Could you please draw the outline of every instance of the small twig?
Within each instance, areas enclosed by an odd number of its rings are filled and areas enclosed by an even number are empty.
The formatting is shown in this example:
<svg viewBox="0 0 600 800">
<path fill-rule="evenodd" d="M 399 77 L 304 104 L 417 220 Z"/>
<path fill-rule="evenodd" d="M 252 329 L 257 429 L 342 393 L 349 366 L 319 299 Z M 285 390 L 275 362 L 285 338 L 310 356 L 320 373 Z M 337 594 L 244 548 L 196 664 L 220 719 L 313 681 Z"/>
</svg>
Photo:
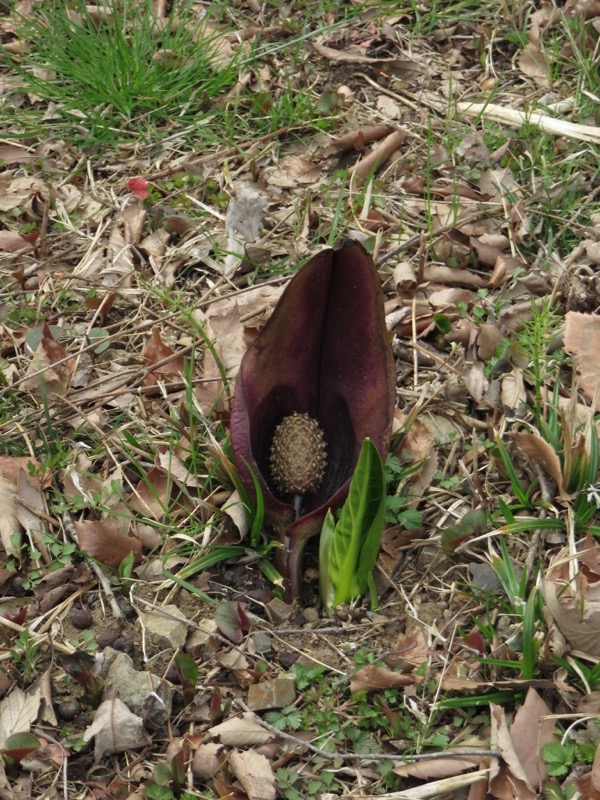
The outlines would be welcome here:
<svg viewBox="0 0 600 800">
<path fill-rule="evenodd" d="M 539 557 L 540 545 L 543 529 L 536 529 L 531 539 L 524 565 L 527 586 L 529 584 L 534 571 L 535 563 Z M 532 462 L 535 471 L 539 481 L 543 501 L 548 504 L 552 504 L 553 494 L 541 466 L 535 462 Z M 543 519 L 547 517 L 547 511 L 543 507 L 538 518 Z"/>
<path fill-rule="evenodd" d="M 501 757 L 500 750 L 467 749 L 463 750 L 453 750 L 424 754 L 417 754 L 409 756 L 403 756 L 391 754 L 356 753 L 338 751 L 332 752 L 321 749 L 297 737 L 287 733 L 271 725 L 255 714 L 242 700 L 238 699 L 234 702 L 245 711 L 253 714 L 260 725 L 273 734 L 295 744 L 299 747 L 304 748 L 330 761 L 341 759 L 348 761 L 393 761 L 400 764 L 409 765 L 415 761 L 428 760 L 437 760 L 447 758 L 474 757 Z"/>
</svg>

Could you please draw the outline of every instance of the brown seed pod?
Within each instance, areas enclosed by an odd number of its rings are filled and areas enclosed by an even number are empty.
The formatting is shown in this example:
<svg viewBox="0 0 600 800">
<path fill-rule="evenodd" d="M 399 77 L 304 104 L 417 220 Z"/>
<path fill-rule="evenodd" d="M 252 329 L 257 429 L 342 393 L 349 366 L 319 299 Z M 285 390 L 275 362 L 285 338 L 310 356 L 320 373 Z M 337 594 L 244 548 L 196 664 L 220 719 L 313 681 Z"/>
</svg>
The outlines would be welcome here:
<svg viewBox="0 0 600 800">
<path fill-rule="evenodd" d="M 277 488 L 282 494 L 301 495 L 317 491 L 322 484 L 327 464 L 326 447 L 323 433 L 318 423 L 307 414 L 294 413 L 284 418 L 275 429 L 270 450 L 270 461 L 272 478 Z"/>
</svg>

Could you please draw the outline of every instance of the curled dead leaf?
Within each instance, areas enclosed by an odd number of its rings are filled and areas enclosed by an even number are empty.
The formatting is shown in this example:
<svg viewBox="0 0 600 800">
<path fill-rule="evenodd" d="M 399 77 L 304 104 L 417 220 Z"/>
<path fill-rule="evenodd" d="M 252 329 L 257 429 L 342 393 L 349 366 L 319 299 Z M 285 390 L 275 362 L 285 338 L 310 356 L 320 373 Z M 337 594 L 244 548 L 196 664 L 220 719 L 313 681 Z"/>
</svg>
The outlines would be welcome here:
<svg viewBox="0 0 600 800">
<path fill-rule="evenodd" d="M 519 449 L 526 455 L 538 464 L 555 482 L 559 496 L 562 500 L 567 496 L 563 490 L 563 478 L 561 465 L 558 455 L 552 446 L 538 435 L 536 434 L 524 432 L 512 433 L 512 437 Z"/>
</svg>

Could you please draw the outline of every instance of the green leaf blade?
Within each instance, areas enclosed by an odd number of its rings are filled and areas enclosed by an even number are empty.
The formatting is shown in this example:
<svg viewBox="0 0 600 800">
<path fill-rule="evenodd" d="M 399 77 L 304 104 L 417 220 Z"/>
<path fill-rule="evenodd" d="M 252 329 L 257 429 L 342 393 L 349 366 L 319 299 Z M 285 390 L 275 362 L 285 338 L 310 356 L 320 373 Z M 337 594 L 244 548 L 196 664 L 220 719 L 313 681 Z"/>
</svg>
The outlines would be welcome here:
<svg viewBox="0 0 600 800">
<path fill-rule="evenodd" d="M 385 507 L 385 480 L 383 463 L 378 450 L 368 436 L 363 443 L 346 502 L 343 507 L 338 522 L 332 532 L 331 519 L 324 524 L 325 537 L 322 543 L 324 562 L 320 565 L 323 602 L 331 608 L 331 589 L 333 589 L 333 606 L 348 602 L 366 592 L 370 575 L 375 564 L 383 531 Z"/>
</svg>

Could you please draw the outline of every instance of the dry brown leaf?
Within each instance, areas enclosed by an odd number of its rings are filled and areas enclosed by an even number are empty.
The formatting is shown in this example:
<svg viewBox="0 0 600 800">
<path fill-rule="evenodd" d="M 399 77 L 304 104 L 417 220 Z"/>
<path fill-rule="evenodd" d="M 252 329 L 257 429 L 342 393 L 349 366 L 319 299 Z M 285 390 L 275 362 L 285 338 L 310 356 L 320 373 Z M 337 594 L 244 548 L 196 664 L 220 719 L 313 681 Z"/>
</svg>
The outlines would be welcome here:
<svg viewBox="0 0 600 800">
<path fill-rule="evenodd" d="M 519 368 L 513 367 L 512 372 L 502 378 L 501 387 L 501 398 L 503 406 L 509 409 L 518 410 L 526 403 L 526 392 L 522 372 Z"/>
<path fill-rule="evenodd" d="M 580 378 L 581 388 L 588 399 L 595 402 L 595 410 L 600 412 L 600 393 L 598 389 L 600 382 L 600 315 L 569 311 L 565 316 L 564 346 L 566 351 L 575 358 L 575 366 Z"/>
<path fill-rule="evenodd" d="M 563 498 L 564 494 L 563 489 L 563 478 L 561 465 L 558 455 L 552 446 L 538 435 L 526 432 L 520 432 L 512 434 L 513 439 L 520 450 L 544 469 L 544 470 L 555 482 L 559 496 Z"/>
<path fill-rule="evenodd" d="M 18 457 L 16 456 L 0 456 L 0 475 L 5 478 L 12 481 L 16 484 L 18 482 L 20 472 L 24 471 L 27 476 L 28 481 L 33 485 L 41 489 L 47 489 L 52 483 L 52 477 L 50 472 L 46 471 L 42 477 L 39 477 L 40 473 L 40 463 L 37 459 L 27 456 Z M 35 475 L 31 473 L 35 471 Z"/>
<path fill-rule="evenodd" d="M 487 285 L 485 278 L 470 271 L 471 270 L 435 265 L 426 265 L 423 271 L 423 280 L 452 286 L 455 285 L 476 288 L 483 288 Z"/>
<path fill-rule="evenodd" d="M 539 43 L 542 31 L 550 26 L 560 18 L 560 14 L 559 9 L 547 2 L 542 2 L 539 8 L 533 12 L 529 18 L 529 24 L 528 37 L 531 42 Z"/>
<path fill-rule="evenodd" d="M 580 697 L 575 707 L 575 713 L 592 717 L 600 716 L 600 690 L 596 690 Z"/>
<path fill-rule="evenodd" d="M 141 203 L 132 203 L 125 207 L 122 214 L 125 226 L 125 238 L 128 244 L 136 245 L 140 242 L 143 229 L 147 214 L 147 211 Z"/>
<path fill-rule="evenodd" d="M 16 517 L 21 526 L 31 537 L 40 551 L 42 560 L 46 563 L 50 563 L 51 559 L 43 537 L 47 533 L 48 527 L 44 518 L 48 514 L 44 496 L 37 480 L 30 478 L 26 470 L 20 469 L 17 484 L 17 494 Z"/>
<path fill-rule="evenodd" d="M 21 385 L 22 389 L 38 396 L 53 395 L 66 396 L 70 384 L 70 380 L 75 368 L 75 358 L 69 358 L 66 350 L 54 340 L 49 326 L 45 324 L 41 341 L 33 354 Z"/>
<path fill-rule="evenodd" d="M 430 649 L 427 643 L 427 638 L 422 629 L 419 628 L 398 638 L 394 645 L 394 649 L 384 657 L 384 661 L 388 667 L 400 668 L 406 671 L 418 666 L 427 660 L 430 654 Z"/>
<path fill-rule="evenodd" d="M 254 184 L 244 183 L 238 187 L 236 194 L 230 202 L 225 222 L 227 241 L 226 247 L 227 253 L 222 273 L 229 279 L 243 262 L 244 255 L 248 244 L 258 240 L 263 226 L 263 218 L 267 203 L 267 198 Z M 289 169 L 286 174 L 291 175 Z"/>
<path fill-rule="evenodd" d="M 487 286 L 491 288 L 496 288 L 513 275 L 517 269 L 522 271 L 527 268 L 527 264 L 523 261 L 517 258 L 502 253 L 498 255 L 493 267 Z M 521 282 L 528 281 L 527 286 L 529 287 L 533 279 L 533 275 L 525 275 L 525 277 L 521 278 Z M 543 293 L 545 293 L 547 288 L 543 283 Z M 534 292 L 533 285 L 530 290 Z"/>
<path fill-rule="evenodd" d="M 11 211 L 15 208 L 24 206 L 31 197 L 39 193 L 40 197 L 47 197 L 47 187 L 41 177 L 35 176 L 20 176 L 15 178 L 0 179 L 0 211 Z"/>
<path fill-rule="evenodd" d="M 222 768 L 226 760 L 226 753 L 223 745 L 215 742 L 201 743 L 195 750 L 192 760 L 191 768 L 193 775 L 203 781 L 207 781 L 214 777 Z"/>
<path fill-rule="evenodd" d="M 478 403 L 480 403 L 489 386 L 489 381 L 484 373 L 484 365 L 480 362 L 469 365 L 464 376 L 464 381 L 468 391 L 472 398 Z"/>
<path fill-rule="evenodd" d="M 224 722 L 210 728 L 207 732 L 207 736 L 225 745 L 232 747 L 246 747 L 268 743 L 274 739 L 274 734 L 263 727 L 260 723 L 257 715 L 252 712 L 245 712 L 239 716 L 230 718 Z"/>
<path fill-rule="evenodd" d="M 173 482 L 170 476 L 161 469 L 154 467 L 146 474 L 145 478 L 140 480 L 135 489 L 135 494 L 131 497 L 130 505 L 144 515 L 156 520 L 162 520 L 169 506 L 170 499 Z"/>
<path fill-rule="evenodd" d="M 6 252 L 16 252 L 20 250 L 30 248 L 32 243 L 27 238 L 16 231 L 4 230 L 0 230 L 0 250 Z"/>
<path fill-rule="evenodd" d="M 484 234 L 479 237 L 470 236 L 469 240 L 472 247 L 477 253 L 478 261 L 482 264 L 487 266 L 494 267 L 499 256 L 508 245 L 508 239 L 502 235 L 494 234 Z"/>
<path fill-rule="evenodd" d="M 375 58 L 366 56 L 363 47 L 351 46 L 344 50 L 339 50 L 313 42 L 311 44 L 318 54 L 330 60 L 340 63 L 379 65 L 386 68 L 387 71 L 392 73 L 397 77 L 402 77 L 413 76 L 422 72 L 422 68 L 413 60 L 409 59 L 387 58 Z"/>
<path fill-rule="evenodd" d="M 83 732 L 83 738 L 86 742 L 95 736 L 95 759 L 98 764 L 104 755 L 125 752 L 131 749 L 136 749 L 150 744 L 151 738 L 143 726 L 143 719 L 133 714 L 119 698 L 113 698 L 102 703 L 97 709 L 92 724 Z"/>
<path fill-rule="evenodd" d="M 89 567 L 84 563 L 70 564 L 53 572 L 47 572 L 37 585 L 31 590 L 39 604 L 40 613 L 44 614 L 56 605 L 66 596 L 80 588 L 90 581 L 91 575 Z"/>
<path fill-rule="evenodd" d="M 364 50 L 356 48 L 354 49 L 350 48 L 344 51 L 325 46 L 315 42 L 311 42 L 312 46 L 318 54 L 328 59 L 340 63 L 365 64 L 382 63 L 381 59 L 372 58 L 365 55 Z"/>
<path fill-rule="evenodd" d="M 500 766 L 499 771 L 490 782 L 489 790 L 492 795 L 500 800 L 536 800 L 537 794 L 529 784 L 526 773 L 515 752 L 508 728 L 504 710 L 500 707 L 490 702 L 491 722 L 491 747 L 500 751 L 503 762 Z"/>
<path fill-rule="evenodd" d="M 181 380 L 184 369 L 184 361 L 182 356 L 175 356 L 175 351 L 163 342 L 158 328 L 153 328 L 150 338 L 144 350 L 143 356 L 145 369 L 152 368 L 152 371 L 145 375 L 143 381 L 145 386 L 155 385 L 161 380 L 171 377 L 175 377 Z"/>
<path fill-rule="evenodd" d="M 479 180 L 479 189 L 482 195 L 486 196 L 491 201 L 498 203 L 502 203 L 507 196 L 512 195 L 518 198 L 522 197 L 522 190 L 514 178 L 510 169 L 507 167 L 503 168 L 488 169 L 483 171 Z"/>
<path fill-rule="evenodd" d="M 129 554 L 133 552 L 135 564 L 140 562 L 142 550 L 140 541 L 135 538 L 126 535 L 116 527 L 96 520 L 86 520 L 81 522 L 76 522 L 77 539 L 80 549 L 91 557 L 110 567 L 117 568 Z"/>
<path fill-rule="evenodd" d="M 125 288 L 129 287 L 134 269 L 130 248 L 130 244 L 126 241 L 125 237 L 118 223 L 115 223 L 110 234 L 107 249 L 107 259 L 104 266 L 100 271 L 103 286 Z"/>
<path fill-rule="evenodd" d="M 572 647 L 594 658 L 600 657 L 600 584 L 588 585 L 585 590 L 585 596 L 581 597 L 579 591 L 574 597 L 572 592 L 561 591 L 564 587 L 553 580 L 551 575 L 547 580 L 543 581 L 542 586 L 545 601 L 559 630 Z M 560 598 L 558 590 L 561 590 Z"/>
<path fill-rule="evenodd" d="M 480 301 L 480 297 L 474 292 L 468 289 L 452 288 L 448 287 L 440 290 L 434 291 L 428 296 L 429 303 L 436 308 L 445 308 L 450 309 L 456 306 L 457 303 L 476 304 Z"/>
<path fill-rule="evenodd" d="M 584 566 L 586 578 L 592 582 L 600 580 L 600 544 L 589 531 L 583 542 L 580 544 L 578 557 L 581 564 Z"/>
<path fill-rule="evenodd" d="M 233 774 L 242 786 L 250 800 L 275 800 L 276 794 L 275 777 L 269 761 L 265 756 L 252 750 L 233 750 L 229 757 L 229 766 Z"/>
<path fill-rule="evenodd" d="M 258 287 L 235 297 L 224 298 L 211 305 L 202 323 L 207 337 L 212 341 L 215 352 L 223 369 L 230 380 L 234 379 L 237 374 L 241 360 L 247 346 L 246 325 L 250 325 L 254 328 L 262 327 L 283 291 L 283 287 Z M 206 350 L 204 355 L 203 374 L 203 382 L 193 389 L 203 414 L 208 416 L 215 410 L 225 410 L 225 405 L 220 371 L 211 351 Z"/>
<path fill-rule="evenodd" d="M 600 16 L 600 0 L 567 0 L 565 7 L 570 16 L 580 16 L 585 19 L 589 19 Z"/>
<path fill-rule="evenodd" d="M 0 747 L 4 747 L 7 738 L 17 733 L 28 732 L 32 723 L 37 719 L 42 699 L 42 695 L 39 683 L 32 686 L 25 692 L 15 685 L 10 692 L 0 703 Z"/>
<path fill-rule="evenodd" d="M 522 73 L 533 79 L 538 86 L 547 87 L 549 84 L 549 68 L 544 55 L 538 43 L 530 41 L 521 52 L 517 60 L 518 65 Z"/>
<path fill-rule="evenodd" d="M 407 261 L 400 261 L 394 268 L 392 280 L 396 292 L 400 294 L 414 290 L 417 284 L 416 274 L 411 263 Z"/>
<path fill-rule="evenodd" d="M 402 674 L 389 669 L 384 668 L 374 665 L 370 665 L 359 670 L 353 675 L 350 686 L 352 692 L 363 691 L 367 692 L 390 688 L 398 688 L 413 685 L 417 682 L 415 676 Z"/>
<path fill-rule="evenodd" d="M 517 756 L 524 770 L 530 785 L 535 789 L 539 789 L 545 782 L 548 776 L 546 765 L 541 756 L 541 750 L 544 745 L 559 740 L 555 733 L 554 721 L 550 718 L 552 713 L 546 704 L 534 688 L 529 688 L 523 704 L 518 710 L 510 727 L 510 736 Z"/>
<path fill-rule="evenodd" d="M 392 120 L 400 119 L 402 115 L 402 111 L 399 105 L 390 97 L 386 95 L 379 95 L 376 100 L 376 106 L 382 115 Z"/>
<path fill-rule="evenodd" d="M 0 517 L 0 541 L 4 550 L 7 554 L 15 556 L 19 554 L 21 537 L 21 530 L 17 518 L 16 487 L 12 481 L 4 477 L 0 476 L 0 506 L 2 510 Z"/>
<path fill-rule="evenodd" d="M 359 179 L 365 180 L 381 166 L 404 141 L 410 134 L 404 131 L 396 130 L 371 150 L 372 151 L 347 172 L 353 176 Z"/>
<path fill-rule="evenodd" d="M 247 800 L 247 796 L 241 788 L 237 784 L 233 784 L 224 780 L 217 774 L 213 779 L 212 783 L 217 794 L 220 800 Z"/>
<path fill-rule="evenodd" d="M 228 499 L 221 509 L 231 520 L 239 532 L 239 537 L 240 541 L 244 540 L 249 531 L 248 516 L 239 492 L 235 490 Z"/>
<path fill-rule="evenodd" d="M 15 163 L 20 164 L 29 163 L 39 158 L 39 157 L 36 153 L 32 153 L 23 148 L 11 145 L 0 146 L 0 161 L 5 165 Z"/>
<path fill-rule="evenodd" d="M 489 360 L 495 355 L 497 347 L 503 341 L 503 335 L 497 326 L 491 323 L 484 323 L 478 327 L 477 346 L 477 350 L 479 358 L 482 362 Z"/>
<path fill-rule="evenodd" d="M 290 156 L 281 160 L 278 166 L 272 171 L 268 172 L 268 182 L 276 186 L 292 188 L 298 184 L 307 185 L 317 182 L 321 176 L 321 169 L 313 162 L 300 156 Z"/>
<path fill-rule="evenodd" d="M 457 775 L 469 769 L 482 766 L 483 757 L 462 757 L 446 758 L 442 760 L 426 760 L 392 769 L 393 773 L 403 777 L 411 777 L 423 780 L 435 780 Z M 479 747 L 486 750 L 486 743 L 477 740 L 461 742 L 460 748 L 473 749 Z"/>
</svg>

